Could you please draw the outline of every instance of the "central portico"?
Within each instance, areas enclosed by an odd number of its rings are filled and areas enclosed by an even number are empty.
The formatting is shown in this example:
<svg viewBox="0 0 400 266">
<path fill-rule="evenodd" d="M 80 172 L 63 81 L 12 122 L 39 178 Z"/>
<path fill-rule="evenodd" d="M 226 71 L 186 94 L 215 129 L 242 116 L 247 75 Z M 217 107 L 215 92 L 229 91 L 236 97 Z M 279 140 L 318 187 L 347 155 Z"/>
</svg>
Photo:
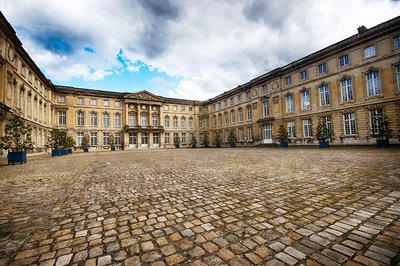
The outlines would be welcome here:
<svg viewBox="0 0 400 266">
<path fill-rule="evenodd" d="M 145 148 L 155 148 L 159 147 L 164 143 L 161 143 L 164 138 L 163 136 L 164 128 L 161 124 L 163 98 L 155 95 L 147 91 L 140 91 L 140 92 L 124 95 L 125 106 L 124 135 L 124 149 Z"/>
</svg>

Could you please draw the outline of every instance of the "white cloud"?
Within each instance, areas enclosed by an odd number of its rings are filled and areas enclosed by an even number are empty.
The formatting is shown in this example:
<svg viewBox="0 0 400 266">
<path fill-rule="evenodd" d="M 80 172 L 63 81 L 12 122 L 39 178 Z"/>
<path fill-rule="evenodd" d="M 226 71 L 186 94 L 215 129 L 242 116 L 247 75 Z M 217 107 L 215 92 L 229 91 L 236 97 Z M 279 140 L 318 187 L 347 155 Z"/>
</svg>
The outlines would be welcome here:
<svg viewBox="0 0 400 266">
<path fill-rule="evenodd" d="M 235 0 L 229 1 L 196 0 L 164 2 L 160 5 L 158 1 L 127 1 L 65 0 L 12 1 L 0 0 L 2 11 L 15 27 L 23 26 L 26 30 L 17 30 L 26 49 L 39 66 L 45 70 L 48 77 L 56 82 L 66 81 L 71 78 L 80 78 L 87 81 L 96 81 L 112 74 L 123 75 L 124 71 L 131 72 L 138 72 L 142 66 L 137 62 L 142 62 L 149 66 L 150 71 L 157 70 L 175 78 L 173 82 L 166 80 L 153 80 L 148 83 L 164 87 L 164 95 L 194 99 L 206 99 L 233 88 L 259 75 L 355 34 L 357 27 L 363 24 L 369 28 L 398 15 L 400 2 L 396 1 L 343 0 L 267 1 L 258 0 L 244 1 Z M 47 38 L 53 35 L 61 37 L 71 46 L 62 47 L 62 52 L 46 47 Z M 123 70 L 116 56 L 122 48 L 127 63 Z M 90 47 L 95 53 L 84 52 L 84 47 Z M 180 81 L 175 81 L 178 76 Z"/>
</svg>

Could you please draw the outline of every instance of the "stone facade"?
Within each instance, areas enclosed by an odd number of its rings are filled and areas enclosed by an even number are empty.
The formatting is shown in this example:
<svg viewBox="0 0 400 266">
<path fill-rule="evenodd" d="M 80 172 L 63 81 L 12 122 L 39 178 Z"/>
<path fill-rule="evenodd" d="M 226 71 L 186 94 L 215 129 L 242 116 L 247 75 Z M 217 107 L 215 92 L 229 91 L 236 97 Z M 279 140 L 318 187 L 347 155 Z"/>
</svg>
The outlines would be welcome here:
<svg viewBox="0 0 400 266">
<path fill-rule="evenodd" d="M 109 149 L 108 137 L 111 132 L 117 136 L 117 146 L 126 149 L 160 147 L 174 147 L 174 140 L 178 135 L 182 146 L 190 146 L 190 139 L 194 134 L 200 143 L 207 131 L 212 143 L 218 133 L 225 144 L 230 130 L 235 131 L 239 145 L 257 145 L 277 142 L 277 131 L 280 124 L 289 129 L 290 143 L 313 145 L 317 126 L 321 119 L 334 134 L 332 144 L 375 144 L 375 140 L 370 138 L 373 117 L 384 116 L 389 122 L 394 133 L 389 142 L 399 144 L 400 119 L 400 16 L 370 29 L 360 27 L 357 34 L 280 68 L 275 69 L 248 82 L 206 101 L 194 101 L 157 96 L 145 91 L 134 93 L 121 93 L 53 85 L 43 74 L 23 48 L 13 29 L 1 13 L 0 16 L 0 108 L 0 135 L 4 135 L 4 119 L 7 112 L 18 113 L 35 129 L 33 137 L 37 151 L 43 150 L 48 132 L 53 127 L 64 128 L 74 135 L 78 146 L 86 133 L 91 136 L 92 149 Z"/>
</svg>

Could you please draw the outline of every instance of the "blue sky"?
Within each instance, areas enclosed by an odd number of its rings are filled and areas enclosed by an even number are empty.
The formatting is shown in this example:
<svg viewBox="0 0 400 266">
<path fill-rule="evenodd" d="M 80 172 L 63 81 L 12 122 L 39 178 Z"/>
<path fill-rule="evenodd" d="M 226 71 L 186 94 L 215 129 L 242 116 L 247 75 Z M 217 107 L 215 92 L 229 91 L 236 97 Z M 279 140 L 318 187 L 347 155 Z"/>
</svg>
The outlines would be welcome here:
<svg viewBox="0 0 400 266">
<path fill-rule="evenodd" d="M 253 78 L 355 34 L 358 26 L 363 25 L 369 28 L 399 15 L 400 1 L 349 0 L 306 0 L 302 1 L 288 0 L 271 1 L 257 0 L 234 0 L 228 1 L 198 0 L 67 0 L 0 0 L 3 13 L 15 29 L 25 48 L 36 63 L 54 84 L 105 90 L 134 92 L 145 89 L 162 96 L 204 100 L 215 96 Z"/>
</svg>

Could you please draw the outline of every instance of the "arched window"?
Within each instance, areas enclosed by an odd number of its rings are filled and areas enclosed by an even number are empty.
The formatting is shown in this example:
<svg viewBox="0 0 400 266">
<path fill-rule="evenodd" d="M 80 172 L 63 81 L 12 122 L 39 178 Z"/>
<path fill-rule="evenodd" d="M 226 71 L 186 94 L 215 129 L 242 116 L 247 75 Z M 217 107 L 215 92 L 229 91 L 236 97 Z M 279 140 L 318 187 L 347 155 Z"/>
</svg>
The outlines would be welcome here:
<svg viewBox="0 0 400 266">
<path fill-rule="evenodd" d="M 170 119 L 168 115 L 166 116 L 165 117 L 164 122 L 164 126 L 167 128 L 171 127 L 170 126 Z"/>
</svg>

